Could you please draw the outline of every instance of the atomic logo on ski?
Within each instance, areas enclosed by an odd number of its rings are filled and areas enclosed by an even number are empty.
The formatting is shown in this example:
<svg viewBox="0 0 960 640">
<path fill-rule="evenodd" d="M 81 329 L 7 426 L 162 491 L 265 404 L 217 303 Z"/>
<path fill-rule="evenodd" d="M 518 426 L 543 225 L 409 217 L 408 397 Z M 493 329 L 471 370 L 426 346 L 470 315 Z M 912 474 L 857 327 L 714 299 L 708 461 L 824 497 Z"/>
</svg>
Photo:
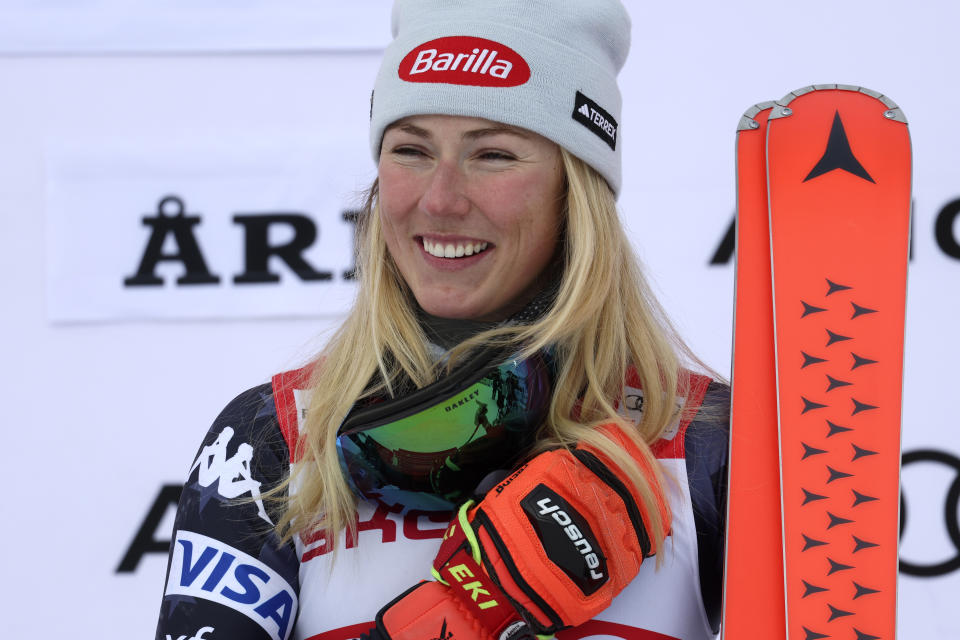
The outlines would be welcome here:
<svg viewBox="0 0 960 640">
<path fill-rule="evenodd" d="M 874 180 L 855 156 L 851 148 L 839 111 L 836 111 L 825 151 L 818 163 L 810 172 L 804 180 L 806 182 L 836 169 L 841 169 L 875 184 Z"/>
</svg>

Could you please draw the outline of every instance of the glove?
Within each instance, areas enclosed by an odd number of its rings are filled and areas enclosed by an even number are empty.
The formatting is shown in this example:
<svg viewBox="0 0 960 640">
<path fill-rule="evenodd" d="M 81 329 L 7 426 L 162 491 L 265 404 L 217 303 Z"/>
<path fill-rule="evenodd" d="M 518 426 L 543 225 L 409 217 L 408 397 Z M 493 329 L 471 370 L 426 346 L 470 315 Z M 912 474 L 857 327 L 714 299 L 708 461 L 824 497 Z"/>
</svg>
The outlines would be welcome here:
<svg viewBox="0 0 960 640">
<path fill-rule="evenodd" d="M 583 624 L 608 607 L 616 595 L 635 577 L 644 558 L 655 554 L 648 531 L 652 521 L 629 477 L 600 451 L 582 443 L 571 450 L 559 449 L 539 454 L 500 483 L 478 503 L 466 502 L 448 527 L 432 569 L 436 582 L 421 582 L 381 609 L 370 637 L 385 640 L 512 640 L 553 634 L 562 629 Z M 637 463 L 655 493 L 662 535 L 668 534 L 670 514 L 656 477 L 634 444 L 616 425 L 604 425 L 599 429 L 620 445 Z"/>
<path fill-rule="evenodd" d="M 472 529 L 466 515 L 475 502 L 469 501 L 462 506 L 445 534 L 440 554 L 450 553 L 446 562 L 435 561 L 441 568 L 432 570 L 437 582 L 423 581 L 403 593 L 381 609 L 376 618 L 376 626 L 359 640 L 533 640 L 533 633 L 506 596 L 481 566 L 479 548 L 462 534 Z"/>
</svg>

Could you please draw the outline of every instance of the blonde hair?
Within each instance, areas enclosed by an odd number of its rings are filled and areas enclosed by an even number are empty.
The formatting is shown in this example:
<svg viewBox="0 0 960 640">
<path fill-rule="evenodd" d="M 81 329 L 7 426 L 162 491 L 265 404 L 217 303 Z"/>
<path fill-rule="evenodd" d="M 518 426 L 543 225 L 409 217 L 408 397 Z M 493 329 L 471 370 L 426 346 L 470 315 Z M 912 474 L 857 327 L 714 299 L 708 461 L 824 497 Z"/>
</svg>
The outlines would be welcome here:
<svg viewBox="0 0 960 640">
<path fill-rule="evenodd" d="M 557 354 L 558 370 L 548 414 L 534 452 L 584 442 L 596 448 L 626 471 L 645 504 L 654 549 L 661 549 L 663 537 L 658 506 L 662 487 L 652 487 L 640 467 L 620 446 L 594 427 L 614 421 L 624 426 L 662 485 L 663 479 L 649 447 L 677 416 L 676 398 L 681 354 L 690 354 L 669 323 L 640 270 L 617 213 L 614 195 L 603 178 L 591 167 L 561 148 L 566 178 L 562 248 L 563 270 L 555 302 L 541 318 L 529 325 L 496 328 L 475 336 L 452 350 L 451 362 L 481 343 L 511 344 L 528 355 L 551 345 Z M 336 550 L 338 533 L 354 523 L 356 500 L 342 473 L 335 444 L 339 424 L 359 397 L 374 393 L 392 393 L 392 385 L 404 375 L 418 388 L 435 380 L 438 366 L 428 354 L 427 339 L 415 315 L 415 303 L 385 245 L 378 211 L 377 186 L 374 182 L 359 222 L 358 247 L 359 295 L 353 308 L 324 350 L 310 380 L 310 400 L 297 451 L 286 508 L 277 528 L 285 538 L 323 528 L 329 545 Z M 642 419 L 635 426 L 616 413 L 615 404 L 622 403 L 625 371 L 633 365 L 644 389 Z"/>
</svg>

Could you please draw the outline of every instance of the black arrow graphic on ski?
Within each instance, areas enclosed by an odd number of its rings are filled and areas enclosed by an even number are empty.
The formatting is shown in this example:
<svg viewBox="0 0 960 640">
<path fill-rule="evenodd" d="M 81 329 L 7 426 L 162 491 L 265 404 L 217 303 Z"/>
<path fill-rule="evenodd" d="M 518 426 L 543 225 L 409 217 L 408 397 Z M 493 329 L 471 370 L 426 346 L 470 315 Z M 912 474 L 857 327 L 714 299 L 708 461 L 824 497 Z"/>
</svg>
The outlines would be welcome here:
<svg viewBox="0 0 960 640">
<path fill-rule="evenodd" d="M 823 155 L 804 180 L 805 182 L 837 169 L 841 169 L 875 184 L 874 180 L 855 156 L 850 146 L 839 111 L 836 111 L 825 151 Z"/>
</svg>

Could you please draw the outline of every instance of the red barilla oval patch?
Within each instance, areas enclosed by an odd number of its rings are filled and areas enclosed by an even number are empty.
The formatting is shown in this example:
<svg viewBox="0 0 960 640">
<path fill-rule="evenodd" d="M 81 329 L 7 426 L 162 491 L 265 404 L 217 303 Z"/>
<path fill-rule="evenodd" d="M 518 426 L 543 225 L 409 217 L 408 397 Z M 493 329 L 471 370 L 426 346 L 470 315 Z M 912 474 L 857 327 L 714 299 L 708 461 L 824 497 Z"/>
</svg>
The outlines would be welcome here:
<svg viewBox="0 0 960 640">
<path fill-rule="evenodd" d="M 495 41 L 469 36 L 450 36 L 429 41 L 417 46 L 404 57 L 399 66 L 398 74 L 401 79 L 409 82 L 440 83 L 475 86 L 504 87 L 519 86 L 528 81 L 531 73 L 528 64 L 516 51 Z"/>
</svg>

